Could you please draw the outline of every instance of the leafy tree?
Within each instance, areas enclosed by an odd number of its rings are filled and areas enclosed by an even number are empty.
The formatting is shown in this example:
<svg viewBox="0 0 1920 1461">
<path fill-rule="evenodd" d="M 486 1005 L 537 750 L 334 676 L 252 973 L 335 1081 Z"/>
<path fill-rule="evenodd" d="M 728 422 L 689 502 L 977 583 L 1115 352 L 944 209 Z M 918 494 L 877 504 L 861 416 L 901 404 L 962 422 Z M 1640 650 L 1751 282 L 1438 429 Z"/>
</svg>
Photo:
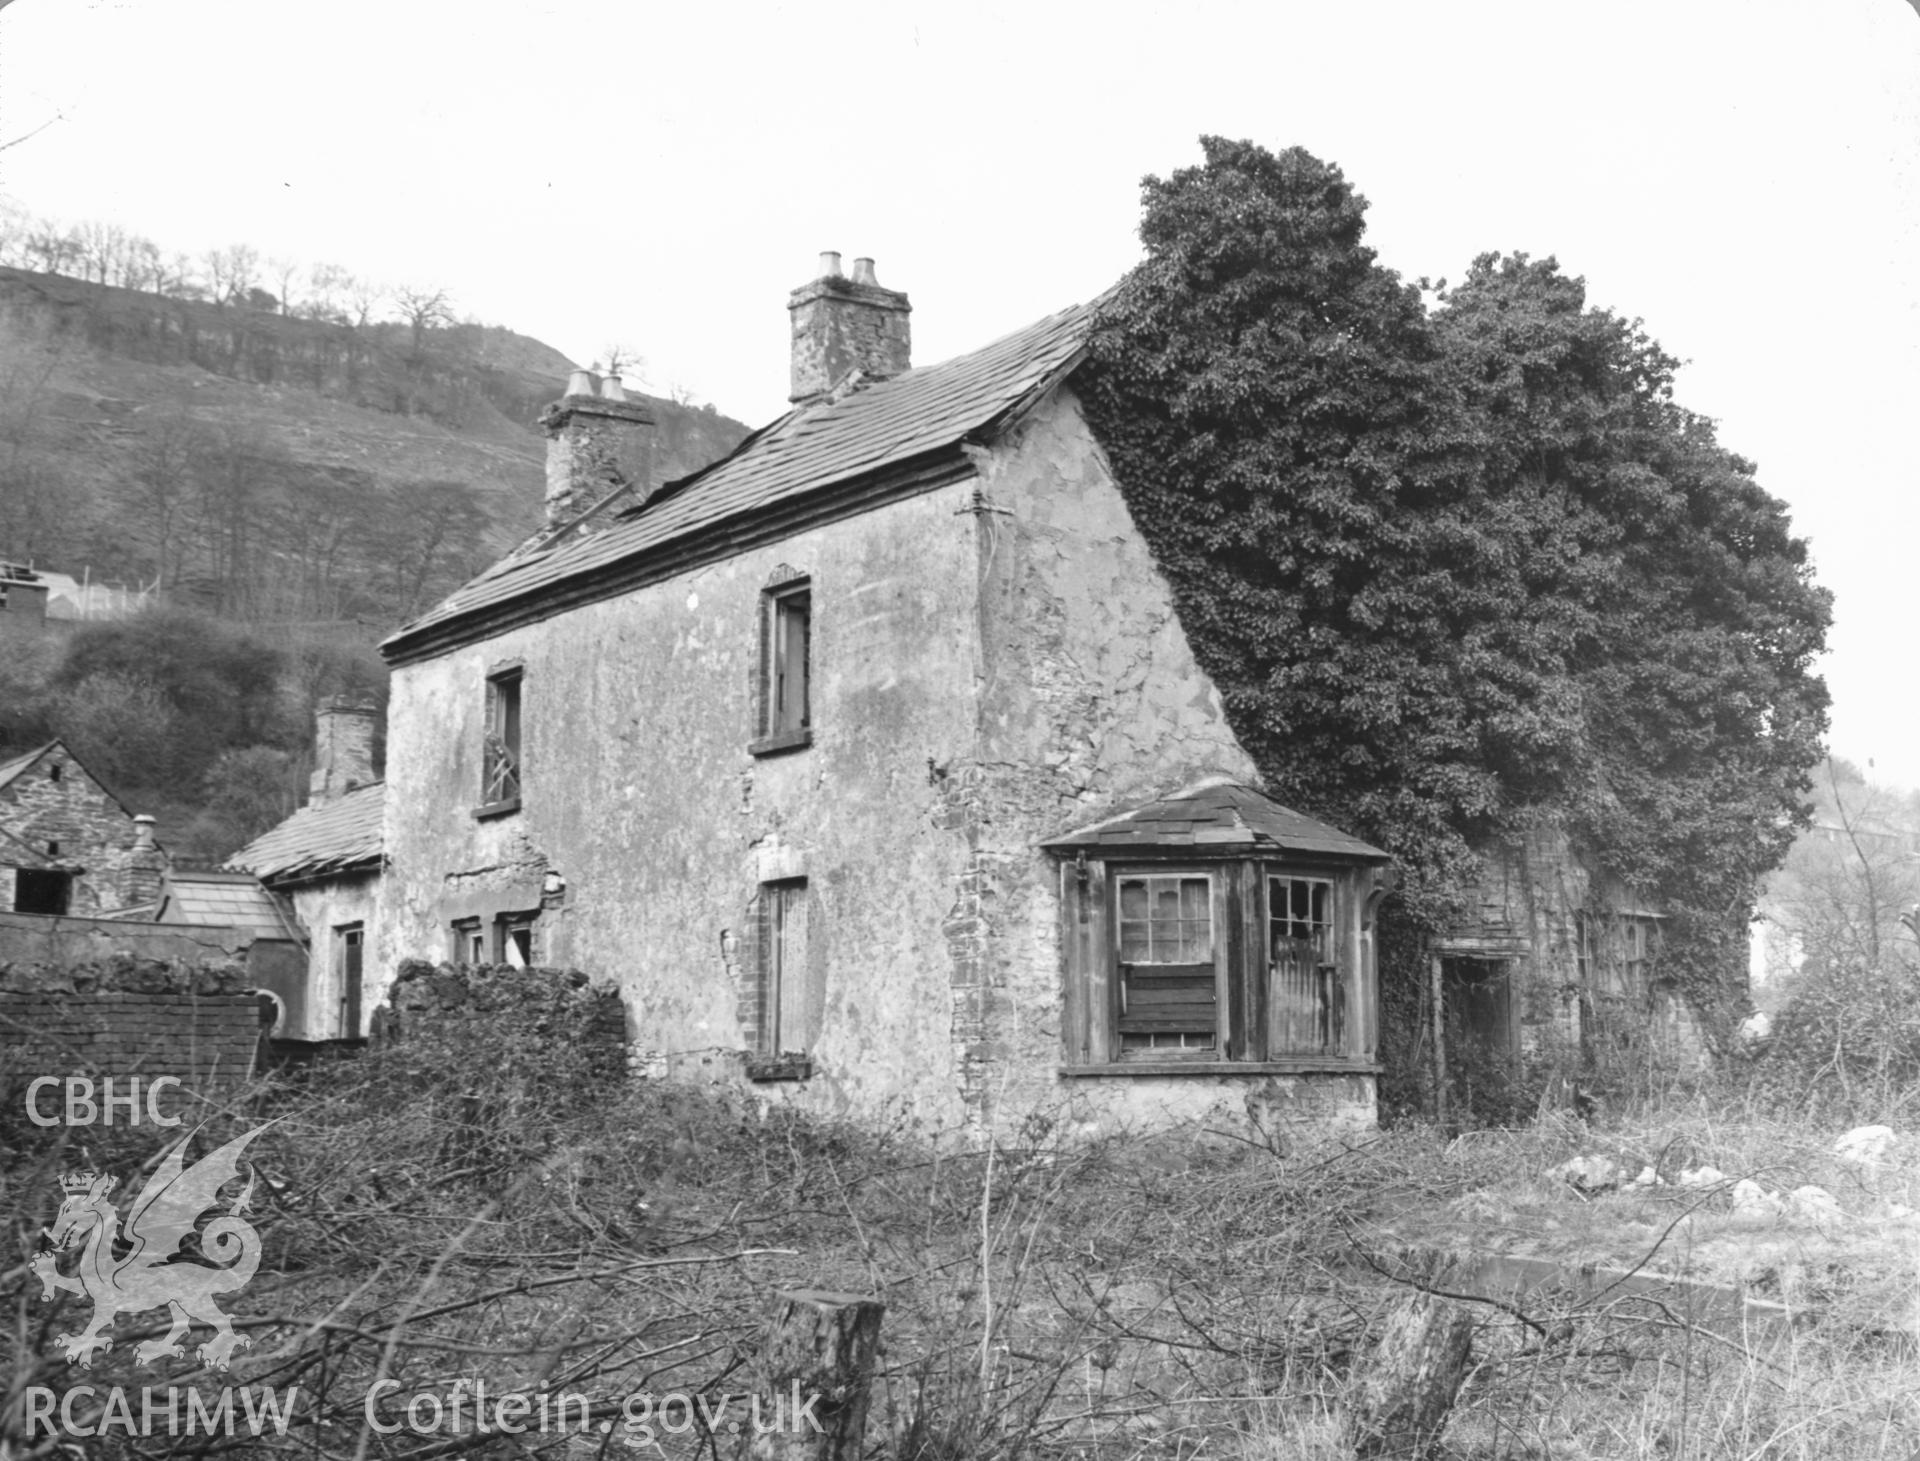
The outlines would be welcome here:
<svg viewBox="0 0 1920 1461">
<path fill-rule="evenodd" d="M 1756 486 L 1751 466 L 1717 446 L 1709 423 L 1672 403 L 1673 362 L 1636 326 L 1586 307 L 1582 286 L 1552 263 L 1485 256 L 1435 314 L 1363 244 L 1365 205 L 1338 169 L 1302 152 L 1205 137 L 1205 164 L 1144 183 L 1144 260 L 1105 302 L 1080 381 L 1088 412 L 1141 528 L 1172 585 L 1197 656 L 1219 686 L 1238 734 L 1282 799 L 1356 828 L 1395 853 L 1407 874 L 1400 908 L 1417 929 L 1443 926 L 1476 869 L 1473 848 L 1545 818 L 1569 828 L 1585 855 L 1633 884 L 1657 889 L 1676 916 L 1668 953 L 1700 999 L 1718 991 L 1759 875 L 1786 849 L 1825 718 L 1826 690 L 1811 671 L 1829 611 L 1781 506 Z"/>
<path fill-rule="evenodd" d="M 278 685 L 281 658 L 274 649 L 233 625 L 182 609 L 160 608 L 124 620 L 85 624 L 74 636 L 54 681 L 55 689 L 73 689 L 100 675 L 153 686 L 179 720 L 188 764 L 178 769 L 196 776 L 219 751 L 259 743 L 297 743 L 303 732 L 281 709 Z"/>
</svg>

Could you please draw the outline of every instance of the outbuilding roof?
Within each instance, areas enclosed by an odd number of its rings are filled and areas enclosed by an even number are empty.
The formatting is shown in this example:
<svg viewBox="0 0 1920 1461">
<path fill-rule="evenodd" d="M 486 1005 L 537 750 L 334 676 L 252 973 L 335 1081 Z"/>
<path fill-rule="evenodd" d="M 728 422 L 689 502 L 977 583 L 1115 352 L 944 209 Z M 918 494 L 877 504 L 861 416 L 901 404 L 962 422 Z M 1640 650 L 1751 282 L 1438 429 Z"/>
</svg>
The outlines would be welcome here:
<svg viewBox="0 0 1920 1461">
<path fill-rule="evenodd" d="M 745 521 L 783 502 L 888 471 L 983 437 L 1061 378 L 1077 362 L 1098 301 L 1059 312 L 964 356 L 867 384 L 842 397 L 796 408 L 745 439 L 732 453 L 699 472 L 670 483 L 643 504 L 626 509 L 597 534 L 571 537 L 501 561 L 384 642 L 383 651 L 402 653 L 427 630 L 519 600 L 532 599 L 560 585 L 654 553 L 708 529 Z"/>
<path fill-rule="evenodd" d="M 5 787 L 33 765 L 41 757 L 62 743 L 57 740 L 47 743 L 31 751 L 0 764 L 0 788 Z"/>
<path fill-rule="evenodd" d="M 322 804 L 306 806 L 226 860 L 228 870 L 252 873 L 269 885 L 378 869 L 384 860 L 384 783 L 374 783 Z"/>
<path fill-rule="evenodd" d="M 233 927 L 251 940 L 299 940 L 300 936 L 274 895 L 251 873 L 192 870 L 169 872 L 156 922 Z"/>
<path fill-rule="evenodd" d="M 1285 807 L 1253 787 L 1223 779 L 1202 782 L 1080 830 L 1047 840 L 1041 845 L 1054 850 L 1084 849 L 1110 855 L 1171 849 L 1218 850 L 1234 848 L 1280 851 L 1350 860 L 1388 862 L 1390 855 L 1325 823 Z"/>
</svg>

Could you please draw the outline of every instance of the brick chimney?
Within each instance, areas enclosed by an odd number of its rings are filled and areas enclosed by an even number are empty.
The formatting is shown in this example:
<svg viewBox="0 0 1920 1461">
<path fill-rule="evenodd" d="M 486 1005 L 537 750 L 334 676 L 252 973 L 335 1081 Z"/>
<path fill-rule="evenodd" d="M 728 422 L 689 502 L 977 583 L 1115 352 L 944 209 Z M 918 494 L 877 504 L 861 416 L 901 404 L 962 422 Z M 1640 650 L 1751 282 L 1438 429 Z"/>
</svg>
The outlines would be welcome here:
<svg viewBox="0 0 1920 1461">
<path fill-rule="evenodd" d="M 538 422 L 547 435 L 546 491 L 545 496 L 546 528 L 550 531 L 572 522 L 626 486 L 635 488 L 635 502 L 644 502 L 654 487 L 651 468 L 654 419 L 643 403 L 628 399 L 619 375 L 597 376 L 593 371 L 576 370 L 570 375 L 565 395 L 543 412 Z"/>
<path fill-rule="evenodd" d="M 374 780 L 372 751 L 377 710 L 373 705 L 338 696 L 322 705 L 316 713 L 315 768 L 311 778 L 308 803 L 314 806 L 326 804 Z"/>
<path fill-rule="evenodd" d="M 790 401 L 804 405 L 824 397 L 856 370 L 871 378 L 889 378 L 910 369 L 910 306 L 907 295 L 878 285 L 872 258 L 856 258 L 851 277 L 842 274 L 838 252 L 821 253 L 818 278 L 791 292 L 789 304 L 792 340 Z"/>
<path fill-rule="evenodd" d="M 160 897 L 167 855 L 158 846 L 155 839 L 156 819 L 147 813 L 134 816 L 134 842 L 127 864 L 123 904 L 130 907 L 153 902 Z"/>
</svg>

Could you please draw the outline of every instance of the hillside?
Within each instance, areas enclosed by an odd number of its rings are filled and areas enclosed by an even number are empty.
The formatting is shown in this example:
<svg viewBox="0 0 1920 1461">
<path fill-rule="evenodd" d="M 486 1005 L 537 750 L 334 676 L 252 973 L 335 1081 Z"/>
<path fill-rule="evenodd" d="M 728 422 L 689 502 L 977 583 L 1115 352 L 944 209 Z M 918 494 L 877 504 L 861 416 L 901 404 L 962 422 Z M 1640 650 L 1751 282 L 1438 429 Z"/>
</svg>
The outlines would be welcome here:
<svg viewBox="0 0 1920 1461">
<path fill-rule="evenodd" d="M 560 392 L 571 362 L 547 345 L 500 327 L 331 322 L 112 287 L 56 275 L 0 267 L 0 557 L 167 585 L 174 594 L 226 615 L 254 619 L 356 618 L 374 628 L 390 627 L 525 535 L 539 517 L 544 446 L 533 419 Z M 658 422 L 657 469 L 665 479 L 695 470 L 731 447 L 747 429 L 714 411 L 648 397 Z"/>
</svg>

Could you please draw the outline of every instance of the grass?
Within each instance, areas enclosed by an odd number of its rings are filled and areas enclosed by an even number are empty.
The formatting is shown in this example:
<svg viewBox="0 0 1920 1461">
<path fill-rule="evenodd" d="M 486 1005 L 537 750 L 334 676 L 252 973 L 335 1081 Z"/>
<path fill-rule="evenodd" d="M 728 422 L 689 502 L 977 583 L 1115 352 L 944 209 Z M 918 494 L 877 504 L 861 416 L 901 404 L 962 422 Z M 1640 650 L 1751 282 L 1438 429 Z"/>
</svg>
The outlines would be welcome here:
<svg viewBox="0 0 1920 1461">
<path fill-rule="evenodd" d="M 869 1453 L 920 1461 L 1033 1458 L 1348 1458 L 1343 1398 L 1385 1316 L 1423 1272 L 1444 1289 L 1449 1249 L 1526 1241 L 1533 1252 L 1726 1275 L 1740 1253 L 1766 1255 L 1805 1300 L 1806 1323 L 1748 1341 L 1688 1325 L 1662 1296 L 1538 1288 L 1504 1304 L 1463 1299 L 1477 1321 L 1473 1366 L 1436 1454 L 1458 1458 L 1911 1457 L 1920 1446 L 1916 1245 L 1890 1205 L 1920 1206 L 1920 1168 L 1908 1149 L 1874 1172 L 1835 1162 L 1829 1132 L 1786 1127 L 1702 1097 L 1617 1114 L 1594 1130 L 1552 1121 L 1452 1140 L 1419 1128 L 1277 1153 L 1197 1132 L 1070 1146 L 1039 1123 L 990 1154 L 942 1151 L 909 1125 L 852 1127 L 710 1091 L 646 1084 L 606 1094 L 427 1072 L 390 1051 L 214 1112 L 211 1135 L 281 1116 L 257 1144 L 266 1265 L 228 1308 L 251 1341 L 228 1374 L 131 1365 L 132 1339 L 158 1332 L 157 1313 L 122 1316 L 116 1348 L 88 1373 L 68 1370 L 51 1338 L 78 1317 L 73 1299 L 44 1304 L 23 1266 L 79 1153 L 23 1132 L 0 1164 L 14 1247 L 0 1269 L 9 1456 L 54 1453 L 21 1435 L 19 1399 L 27 1385 L 301 1385 L 296 1421 L 283 1439 L 90 1440 L 88 1455 L 293 1454 L 318 1457 L 472 1455 L 732 1455 L 729 1436 L 625 1429 L 619 1403 L 640 1392 L 739 1397 L 754 1386 L 759 1339 L 778 1292 L 802 1287 L 874 1294 L 888 1305 L 868 1422 Z M 386 1379 L 397 1396 L 449 1396 L 457 1383 L 587 1395 L 610 1432 L 505 1441 L 470 1430 L 378 1435 L 364 1424 L 367 1387 Z M 1583 1197 L 1549 1173 L 1570 1154 L 1598 1151 L 1676 1172 L 1703 1162 L 1779 1189 L 1817 1181 L 1839 1198 L 1842 1221 L 1736 1220 L 1725 1192 L 1657 1188 Z M 138 1144 L 89 1156 L 119 1171 L 142 1159 Z M 1439 1266 L 1383 1261 L 1420 1248 Z"/>
</svg>

